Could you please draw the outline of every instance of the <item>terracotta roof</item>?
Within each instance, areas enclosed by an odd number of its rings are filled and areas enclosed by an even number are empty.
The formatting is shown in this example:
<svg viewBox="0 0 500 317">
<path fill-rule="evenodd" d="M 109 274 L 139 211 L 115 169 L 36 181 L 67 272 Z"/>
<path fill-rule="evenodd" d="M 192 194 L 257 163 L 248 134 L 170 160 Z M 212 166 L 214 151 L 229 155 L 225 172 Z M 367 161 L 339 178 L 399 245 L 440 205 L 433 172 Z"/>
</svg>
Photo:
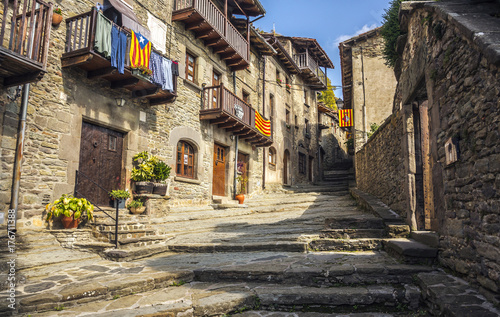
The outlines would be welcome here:
<svg viewBox="0 0 500 317">
<path fill-rule="evenodd" d="M 367 39 L 377 35 L 380 33 L 382 27 L 378 27 L 376 28 L 371 30 L 364 33 L 360 34 L 345 41 L 339 43 L 339 47 L 341 45 L 348 45 L 353 43 L 362 41 L 367 40 Z"/>
<path fill-rule="evenodd" d="M 268 43 L 273 46 L 273 47 L 277 52 L 278 57 L 282 63 L 291 74 L 298 74 L 300 73 L 300 69 L 293 59 L 286 50 L 280 42 L 277 37 L 269 33 L 265 33 L 267 34 L 263 34 L 263 37 L 267 39 Z"/>
</svg>

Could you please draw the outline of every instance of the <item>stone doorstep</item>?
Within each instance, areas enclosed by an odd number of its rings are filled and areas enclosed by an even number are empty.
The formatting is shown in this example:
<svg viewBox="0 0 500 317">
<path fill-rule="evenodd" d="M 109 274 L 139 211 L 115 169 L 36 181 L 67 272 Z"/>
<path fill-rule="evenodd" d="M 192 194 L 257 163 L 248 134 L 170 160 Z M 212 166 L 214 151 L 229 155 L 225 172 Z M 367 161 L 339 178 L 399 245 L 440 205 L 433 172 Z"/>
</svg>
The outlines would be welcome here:
<svg viewBox="0 0 500 317">
<path fill-rule="evenodd" d="M 117 295 L 121 296 L 168 287 L 174 283 L 185 282 L 192 282 L 194 275 L 191 271 L 185 271 L 176 273 L 164 272 L 154 272 L 135 274 L 124 274 L 116 277 L 108 276 L 101 278 L 96 278 L 91 281 L 78 282 L 67 284 L 54 291 L 48 291 L 32 295 L 24 296 L 19 303 L 19 312 L 26 312 L 52 310 L 58 306 L 74 306 L 85 302 L 110 299 Z"/>
<path fill-rule="evenodd" d="M 341 239 L 349 239 L 370 238 L 383 238 L 387 236 L 385 229 L 325 229 L 320 231 L 320 238 Z"/>
</svg>

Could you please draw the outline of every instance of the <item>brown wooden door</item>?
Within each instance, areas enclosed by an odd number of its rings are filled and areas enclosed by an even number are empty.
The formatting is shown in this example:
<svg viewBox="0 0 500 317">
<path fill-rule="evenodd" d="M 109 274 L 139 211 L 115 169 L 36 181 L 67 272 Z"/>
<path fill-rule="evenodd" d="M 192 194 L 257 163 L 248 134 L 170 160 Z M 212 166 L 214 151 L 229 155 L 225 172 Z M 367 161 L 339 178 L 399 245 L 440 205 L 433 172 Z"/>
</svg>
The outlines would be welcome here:
<svg viewBox="0 0 500 317">
<path fill-rule="evenodd" d="M 213 195 L 221 196 L 225 196 L 225 186 L 226 164 L 226 156 L 227 156 L 225 148 L 219 145 L 215 144 L 214 147 L 214 151 L 213 174 Z"/>
<path fill-rule="evenodd" d="M 243 194 L 247 194 L 248 192 L 249 167 L 248 165 L 249 161 L 249 155 L 245 154 L 239 152 L 238 155 L 238 167 L 237 165 L 238 174 L 242 176 L 246 180 L 245 189 L 242 193 Z"/>
<path fill-rule="evenodd" d="M 290 157 L 288 150 L 286 150 L 284 154 L 283 163 L 283 184 L 286 185 L 288 184 L 288 168 Z"/>
<path fill-rule="evenodd" d="M 110 205 L 111 201 L 107 192 L 116 189 L 123 189 L 121 182 L 123 142 L 123 134 L 106 128 L 83 122 L 82 127 L 79 168 L 79 174 L 77 189 L 80 195 L 88 199 L 94 204 L 104 206 Z M 105 189 L 100 189 L 94 182 Z"/>
</svg>

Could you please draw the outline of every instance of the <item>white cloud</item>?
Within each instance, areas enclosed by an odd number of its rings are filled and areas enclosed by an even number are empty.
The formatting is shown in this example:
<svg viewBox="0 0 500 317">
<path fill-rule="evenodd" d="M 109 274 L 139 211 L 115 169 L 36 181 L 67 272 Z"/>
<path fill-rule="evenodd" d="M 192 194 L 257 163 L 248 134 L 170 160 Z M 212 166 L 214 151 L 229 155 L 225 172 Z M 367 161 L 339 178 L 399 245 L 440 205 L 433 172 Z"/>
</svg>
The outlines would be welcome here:
<svg viewBox="0 0 500 317">
<path fill-rule="evenodd" d="M 369 26 L 366 23 L 361 29 L 357 30 L 354 34 L 346 35 L 342 35 L 336 38 L 336 39 L 334 42 L 334 47 L 338 47 L 339 43 L 343 42 L 351 38 L 367 32 L 377 27 L 377 24 L 373 24 Z"/>
</svg>

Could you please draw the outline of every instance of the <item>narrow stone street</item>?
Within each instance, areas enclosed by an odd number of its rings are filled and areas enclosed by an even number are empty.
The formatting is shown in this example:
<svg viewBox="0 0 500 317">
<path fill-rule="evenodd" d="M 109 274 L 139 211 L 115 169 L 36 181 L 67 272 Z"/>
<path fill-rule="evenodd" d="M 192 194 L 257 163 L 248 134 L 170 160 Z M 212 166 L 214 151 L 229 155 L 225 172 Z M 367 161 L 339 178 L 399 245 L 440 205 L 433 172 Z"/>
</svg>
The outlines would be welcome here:
<svg viewBox="0 0 500 317">
<path fill-rule="evenodd" d="M 348 191 L 349 175 L 340 176 L 336 174 L 330 178 L 338 180 L 281 192 L 251 197 L 243 208 L 229 205 L 222 209 L 207 208 L 179 208 L 159 222 L 149 224 L 160 237 L 170 236 L 166 242 L 140 247 L 124 247 L 102 253 L 105 257 L 121 261 L 106 260 L 94 253 L 62 248 L 53 235 L 45 231 L 23 233 L 22 238 L 27 247 L 18 252 L 18 273 L 26 279 L 18 289 L 19 315 L 24 316 L 214 316 L 240 313 L 244 316 L 267 316 L 275 311 L 280 313 L 272 316 L 322 316 L 326 315 L 369 316 L 426 316 L 429 310 L 422 298 L 435 305 L 434 310 L 452 313 L 459 306 L 461 311 L 480 312 L 477 316 L 496 316 L 498 312 L 465 283 L 439 270 L 433 265 L 406 264 L 404 259 L 397 260 L 384 251 L 387 247 L 391 230 L 383 218 L 360 209 Z M 447 291 L 454 294 L 451 303 L 448 299 Z"/>
</svg>

